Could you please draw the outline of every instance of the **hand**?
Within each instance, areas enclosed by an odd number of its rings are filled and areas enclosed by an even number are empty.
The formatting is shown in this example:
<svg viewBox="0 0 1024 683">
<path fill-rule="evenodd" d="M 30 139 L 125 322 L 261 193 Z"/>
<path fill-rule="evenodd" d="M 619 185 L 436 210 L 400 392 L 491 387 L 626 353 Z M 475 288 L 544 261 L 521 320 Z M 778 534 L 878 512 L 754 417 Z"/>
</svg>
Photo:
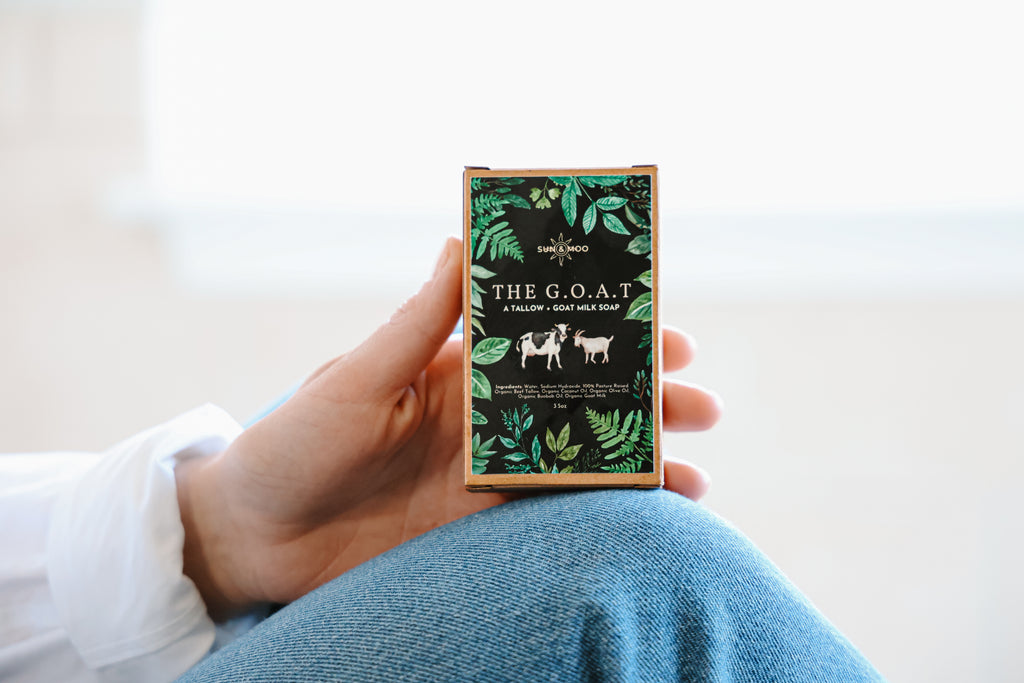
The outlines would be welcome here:
<svg viewBox="0 0 1024 683">
<path fill-rule="evenodd" d="M 239 436 L 225 451 L 213 458 L 183 462 L 176 470 L 179 502 L 186 532 L 185 571 L 196 584 L 214 618 L 221 618 L 259 602 L 289 602 L 353 567 L 405 541 L 455 519 L 514 498 L 514 493 L 468 493 L 464 487 L 463 450 L 462 343 L 448 338 L 461 312 L 462 243 L 452 237 L 446 243 L 432 279 L 360 347 L 320 368 L 286 404 Z M 705 430 L 717 421 L 720 410 L 716 397 L 702 389 L 666 379 L 663 391 L 663 426 L 669 430 Z M 707 475 L 690 464 L 666 461 L 666 487 L 696 500 L 709 486 Z M 693 355 L 693 343 L 679 331 L 664 329 L 664 368 L 670 371 L 684 367 Z"/>
</svg>

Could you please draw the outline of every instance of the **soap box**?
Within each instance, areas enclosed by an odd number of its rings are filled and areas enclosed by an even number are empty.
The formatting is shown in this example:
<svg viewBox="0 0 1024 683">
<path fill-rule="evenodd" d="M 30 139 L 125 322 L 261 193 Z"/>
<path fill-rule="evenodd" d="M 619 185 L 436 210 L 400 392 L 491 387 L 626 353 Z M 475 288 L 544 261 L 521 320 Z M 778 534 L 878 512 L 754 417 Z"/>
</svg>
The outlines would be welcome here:
<svg viewBox="0 0 1024 683">
<path fill-rule="evenodd" d="M 662 485 L 657 192 L 657 169 L 654 165 L 625 168 L 554 170 L 496 170 L 467 167 L 464 176 L 464 259 L 465 483 L 469 490 L 624 487 L 654 488 Z"/>
</svg>

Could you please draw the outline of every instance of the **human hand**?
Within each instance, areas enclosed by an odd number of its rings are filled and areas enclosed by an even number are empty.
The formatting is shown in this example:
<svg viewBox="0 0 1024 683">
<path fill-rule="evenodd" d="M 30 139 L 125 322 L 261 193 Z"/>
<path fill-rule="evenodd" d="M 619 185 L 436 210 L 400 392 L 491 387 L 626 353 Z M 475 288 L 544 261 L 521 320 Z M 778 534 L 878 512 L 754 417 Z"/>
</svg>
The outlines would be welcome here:
<svg viewBox="0 0 1024 683">
<path fill-rule="evenodd" d="M 211 614 L 218 619 L 260 602 L 289 602 L 353 567 L 435 527 L 516 497 L 507 493 L 470 493 L 464 488 L 462 342 L 447 339 L 461 312 L 461 241 L 448 239 L 431 280 L 361 346 L 321 367 L 284 405 L 240 435 L 225 451 L 212 458 L 182 462 L 176 469 L 179 503 L 186 532 L 185 571 L 197 585 Z M 665 379 L 663 386 L 663 426 L 668 430 L 705 430 L 717 421 L 721 408 L 713 394 L 687 384 Z M 698 500 L 710 486 L 706 474 L 690 464 L 665 460 L 666 488 Z M 693 342 L 679 331 L 663 329 L 664 367 L 668 372 L 684 367 L 693 356 Z"/>
</svg>

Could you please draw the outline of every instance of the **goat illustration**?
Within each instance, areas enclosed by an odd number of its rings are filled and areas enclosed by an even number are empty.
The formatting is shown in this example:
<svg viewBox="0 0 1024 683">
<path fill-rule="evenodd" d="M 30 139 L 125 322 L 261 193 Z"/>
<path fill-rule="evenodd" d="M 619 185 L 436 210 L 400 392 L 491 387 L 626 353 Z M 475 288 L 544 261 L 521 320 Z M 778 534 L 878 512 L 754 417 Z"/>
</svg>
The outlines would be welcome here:
<svg viewBox="0 0 1024 683">
<path fill-rule="evenodd" d="M 598 337 L 590 338 L 581 336 L 586 330 L 578 330 L 574 335 L 574 343 L 576 347 L 583 347 L 585 354 L 585 364 L 592 361 L 597 364 L 595 357 L 597 353 L 603 353 L 603 358 L 602 363 L 609 363 L 608 348 L 615 336 L 607 337 Z"/>
</svg>

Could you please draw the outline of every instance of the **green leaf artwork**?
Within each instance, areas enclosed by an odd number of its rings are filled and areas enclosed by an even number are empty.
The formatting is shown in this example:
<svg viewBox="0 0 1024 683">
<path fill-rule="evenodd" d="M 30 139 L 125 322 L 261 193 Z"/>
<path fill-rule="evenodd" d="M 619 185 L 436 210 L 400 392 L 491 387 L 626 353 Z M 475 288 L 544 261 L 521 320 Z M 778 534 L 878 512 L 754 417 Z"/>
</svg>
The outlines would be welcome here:
<svg viewBox="0 0 1024 683">
<path fill-rule="evenodd" d="M 596 204 L 593 203 L 585 210 L 582 221 L 582 226 L 585 234 L 589 234 L 593 229 L 596 224 L 597 216 L 597 209 Z"/>
<path fill-rule="evenodd" d="M 563 450 L 567 446 L 570 434 L 570 426 L 568 422 L 566 424 L 560 432 L 555 442 L 555 447 L 551 450 L 557 452 Z"/>
<path fill-rule="evenodd" d="M 566 189 L 562 194 L 561 205 L 566 222 L 571 228 L 576 221 L 577 211 L 577 204 L 578 192 L 575 183 L 570 183 Z"/>
<path fill-rule="evenodd" d="M 576 444 L 565 448 L 556 456 L 558 460 L 569 461 L 575 459 L 583 445 L 581 444 Z"/>
<path fill-rule="evenodd" d="M 485 442 L 481 442 L 480 433 L 474 435 L 472 442 L 472 461 L 471 466 L 474 474 L 483 474 L 487 468 L 489 458 L 497 453 L 491 448 L 495 440 L 494 436 Z"/>
<path fill-rule="evenodd" d="M 604 213 L 602 216 L 604 226 L 613 233 L 626 235 L 630 234 L 628 230 L 618 217 L 610 213 Z"/>
<path fill-rule="evenodd" d="M 627 204 L 625 208 L 625 213 L 628 220 L 639 228 L 650 230 L 650 226 L 648 222 L 639 215 Z"/>
<path fill-rule="evenodd" d="M 653 305 L 651 292 L 644 292 L 635 299 L 630 306 L 624 318 L 648 322 L 652 321 L 652 311 Z"/>
<path fill-rule="evenodd" d="M 610 211 L 618 209 L 625 205 L 627 201 L 625 198 L 611 196 L 607 197 L 604 197 L 596 201 L 598 208 L 604 211 Z"/>
<path fill-rule="evenodd" d="M 652 242 L 649 234 L 643 234 L 634 238 L 627 246 L 626 251 L 638 255 L 649 255 L 652 250 Z"/>
<path fill-rule="evenodd" d="M 610 187 L 621 184 L 626 180 L 626 176 L 618 175 L 610 175 L 606 176 L 591 176 L 585 177 L 595 185 Z"/>
<path fill-rule="evenodd" d="M 489 365 L 500 361 L 506 354 L 511 345 L 511 340 L 506 338 L 493 337 L 480 340 L 473 348 L 471 356 L 472 363 L 482 365 Z"/>
<path fill-rule="evenodd" d="M 490 400 L 492 391 L 490 383 L 486 376 L 479 370 L 474 368 L 471 372 L 471 393 L 472 397 L 486 400 Z"/>
<path fill-rule="evenodd" d="M 641 410 L 628 412 L 623 420 L 620 416 L 618 409 L 603 414 L 588 408 L 585 414 L 603 452 L 603 459 L 608 463 L 601 468 L 609 472 L 618 467 L 622 467 L 621 460 L 632 458 L 637 461 L 628 467 L 638 466 L 645 462 L 653 463 L 653 421 L 650 415 L 645 416 Z M 634 472 L 640 469 L 629 469 Z"/>
<path fill-rule="evenodd" d="M 488 279 L 493 277 L 497 274 L 479 265 L 473 265 L 471 268 L 471 275 L 473 278 Z"/>
</svg>

